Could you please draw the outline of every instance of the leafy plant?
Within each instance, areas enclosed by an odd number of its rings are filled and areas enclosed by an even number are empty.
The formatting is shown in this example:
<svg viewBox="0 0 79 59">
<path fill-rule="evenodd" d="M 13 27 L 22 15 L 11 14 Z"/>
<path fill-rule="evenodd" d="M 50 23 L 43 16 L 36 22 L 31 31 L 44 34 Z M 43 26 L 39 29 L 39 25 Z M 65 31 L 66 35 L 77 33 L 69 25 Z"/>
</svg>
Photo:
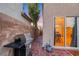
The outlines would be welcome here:
<svg viewBox="0 0 79 59">
<path fill-rule="evenodd" d="M 35 40 L 38 36 L 38 30 L 39 32 L 38 28 L 37 23 L 39 19 L 40 9 L 39 8 L 39 4 L 37 3 L 29 3 L 28 6 L 28 14 L 30 15 L 26 15 L 25 13 L 20 14 L 25 18 L 27 19 L 25 20 L 27 20 L 33 24 L 33 36 Z"/>
<path fill-rule="evenodd" d="M 34 27 L 37 27 L 37 23 L 39 19 L 39 15 L 40 11 L 37 3 L 30 3 L 32 4 L 28 4 L 28 8 L 29 12 L 28 10 L 29 14 L 29 15 L 32 21 Z"/>
</svg>

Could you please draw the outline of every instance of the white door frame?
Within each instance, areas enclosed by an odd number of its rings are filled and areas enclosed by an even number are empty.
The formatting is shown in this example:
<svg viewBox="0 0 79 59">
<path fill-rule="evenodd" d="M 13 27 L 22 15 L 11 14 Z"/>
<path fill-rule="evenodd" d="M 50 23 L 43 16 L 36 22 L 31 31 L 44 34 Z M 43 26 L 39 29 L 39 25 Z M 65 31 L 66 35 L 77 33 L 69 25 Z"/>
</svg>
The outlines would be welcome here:
<svg viewBox="0 0 79 59">
<path fill-rule="evenodd" d="M 77 33 L 77 47 L 66 47 L 66 42 L 65 42 L 65 45 L 64 46 L 54 46 L 54 44 L 53 44 L 53 48 L 55 48 L 55 49 L 68 49 L 68 50 L 79 50 L 79 39 L 78 39 L 78 33 Z M 64 36 L 65 38 L 64 41 L 66 41 L 66 16 L 61 16 L 61 17 L 65 17 L 64 19 L 64 26 L 65 28 L 64 29 L 65 30 Z M 53 19 L 54 20 L 54 30 L 55 30 L 55 15 Z M 53 40 L 53 43 L 54 43 L 54 40 L 53 39 L 56 39 L 54 38 L 52 39 Z M 78 24 L 77 24 L 77 27 L 78 27 Z M 78 31 L 78 28 L 77 28 L 77 31 Z M 78 17 L 78 16 L 77 17 Z M 77 22 L 78 23 L 78 22 Z"/>
</svg>

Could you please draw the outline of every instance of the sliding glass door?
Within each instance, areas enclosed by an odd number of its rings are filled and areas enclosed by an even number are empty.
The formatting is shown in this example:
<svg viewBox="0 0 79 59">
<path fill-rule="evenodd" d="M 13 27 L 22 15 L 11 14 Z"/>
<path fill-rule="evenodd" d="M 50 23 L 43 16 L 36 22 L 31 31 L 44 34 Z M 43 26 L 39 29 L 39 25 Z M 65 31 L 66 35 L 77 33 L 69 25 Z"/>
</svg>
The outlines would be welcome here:
<svg viewBox="0 0 79 59">
<path fill-rule="evenodd" d="M 77 21 L 76 23 L 77 19 L 76 17 L 66 17 L 66 46 L 69 47 L 77 47 Z"/>
<path fill-rule="evenodd" d="M 54 37 L 54 42 L 55 46 L 64 46 L 64 37 L 65 39 L 64 35 L 65 33 L 64 29 L 65 27 L 64 26 L 65 22 L 64 24 L 65 20 L 64 22 L 64 17 L 55 17 L 55 26 L 54 35 L 55 39 Z"/>
<path fill-rule="evenodd" d="M 60 17 L 57 16 L 53 19 L 55 20 L 54 31 L 54 46 L 58 46 L 69 47 L 77 47 L 77 17 L 72 16 Z"/>
</svg>

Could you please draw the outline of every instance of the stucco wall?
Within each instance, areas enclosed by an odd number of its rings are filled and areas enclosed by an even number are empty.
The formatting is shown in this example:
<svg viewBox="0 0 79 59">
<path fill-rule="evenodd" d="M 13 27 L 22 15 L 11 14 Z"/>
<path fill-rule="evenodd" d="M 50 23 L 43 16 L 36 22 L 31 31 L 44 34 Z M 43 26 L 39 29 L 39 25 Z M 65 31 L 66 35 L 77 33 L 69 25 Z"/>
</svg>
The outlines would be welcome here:
<svg viewBox="0 0 79 59">
<path fill-rule="evenodd" d="M 8 15 L 22 22 L 26 22 L 28 26 L 29 25 L 30 25 L 28 21 L 27 21 L 21 16 L 22 8 L 23 7 L 22 3 L 0 3 L 0 12 Z"/>
<path fill-rule="evenodd" d="M 44 25 L 43 32 L 43 45 L 46 45 L 44 44 L 49 43 L 50 40 L 50 45 L 54 46 L 53 45 L 54 35 L 54 20 L 53 16 L 79 16 L 79 4 L 44 4 L 43 15 L 44 20 L 44 24 L 43 27 Z M 77 22 L 77 26 L 78 26 L 79 26 L 79 19 Z M 79 31 L 79 27 L 77 27 L 77 31 L 78 29 L 77 33 L 78 33 L 79 33 Z M 79 35 L 79 34 L 78 35 L 77 34 L 78 39 L 79 39 L 79 37 L 78 37 Z"/>
</svg>

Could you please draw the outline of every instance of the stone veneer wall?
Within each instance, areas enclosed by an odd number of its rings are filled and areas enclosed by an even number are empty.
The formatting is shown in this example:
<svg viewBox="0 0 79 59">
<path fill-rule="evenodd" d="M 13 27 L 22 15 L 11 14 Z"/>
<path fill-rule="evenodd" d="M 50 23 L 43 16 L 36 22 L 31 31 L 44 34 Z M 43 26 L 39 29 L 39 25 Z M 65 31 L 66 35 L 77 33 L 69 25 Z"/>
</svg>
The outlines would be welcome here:
<svg viewBox="0 0 79 59">
<path fill-rule="evenodd" d="M 4 56 L 12 55 L 12 49 L 10 48 L 3 47 L 4 45 L 13 41 L 15 40 L 13 39 L 16 35 L 21 34 L 22 34 L 30 32 L 30 26 L 27 26 L 27 24 L 23 22 L 21 22 L 9 16 L 2 13 L 0 13 L 0 57 L 1 55 Z"/>
</svg>

